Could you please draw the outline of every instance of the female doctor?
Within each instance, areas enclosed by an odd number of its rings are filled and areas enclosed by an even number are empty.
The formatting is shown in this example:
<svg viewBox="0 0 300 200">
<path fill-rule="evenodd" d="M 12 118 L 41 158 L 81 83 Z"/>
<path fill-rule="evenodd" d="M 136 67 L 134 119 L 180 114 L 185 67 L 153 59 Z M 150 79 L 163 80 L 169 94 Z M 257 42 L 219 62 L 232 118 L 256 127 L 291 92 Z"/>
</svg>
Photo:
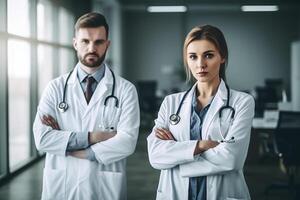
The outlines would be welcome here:
<svg viewBox="0 0 300 200">
<path fill-rule="evenodd" d="M 183 56 L 188 79 L 193 75 L 197 82 L 188 91 L 167 96 L 164 100 L 159 111 L 152 133 L 148 137 L 148 149 L 150 164 L 161 171 L 156 200 L 219 200 L 250 199 L 250 197 L 243 173 L 243 166 L 247 155 L 252 121 L 254 114 L 254 101 L 252 97 L 245 93 L 229 89 L 225 77 L 225 69 L 228 59 L 228 51 L 226 42 L 222 32 L 218 28 L 208 25 L 194 27 L 186 37 L 183 49 Z"/>
</svg>

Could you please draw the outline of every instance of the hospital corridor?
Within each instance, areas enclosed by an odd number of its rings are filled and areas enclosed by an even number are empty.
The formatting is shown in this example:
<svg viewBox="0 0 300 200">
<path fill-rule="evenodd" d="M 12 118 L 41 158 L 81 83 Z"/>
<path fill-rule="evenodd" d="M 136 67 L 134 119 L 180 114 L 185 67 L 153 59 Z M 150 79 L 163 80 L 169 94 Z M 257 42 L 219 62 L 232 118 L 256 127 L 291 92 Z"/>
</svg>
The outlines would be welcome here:
<svg viewBox="0 0 300 200">
<path fill-rule="evenodd" d="M 215 200 L 232 199 L 275 200 L 300 200 L 300 5 L 300 1 L 290 0 L 75 0 L 0 0 L 0 200 L 82 200 Z"/>
</svg>

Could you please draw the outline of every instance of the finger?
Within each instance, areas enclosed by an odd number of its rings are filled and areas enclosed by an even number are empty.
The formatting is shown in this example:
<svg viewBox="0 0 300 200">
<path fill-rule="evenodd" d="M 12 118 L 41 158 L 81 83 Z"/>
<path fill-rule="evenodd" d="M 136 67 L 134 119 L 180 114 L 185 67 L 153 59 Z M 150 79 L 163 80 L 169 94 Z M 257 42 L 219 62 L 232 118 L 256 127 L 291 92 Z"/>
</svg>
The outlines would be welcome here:
<svg viewBox="0 0 300 200">
<path fill-rule="evenodd" d="M 43 116 L 43 118 L 41 120 L 44 125 L 50 126 L 50 124 L 47 117 L 45 116 Z"/>
<path fill-rule="evenodd" d="M 165 134 L 167 135 L 170 140 L 175 140 L 171 132 L 166 132 Z"/>
<path fill-rule="evenodd" d="M 157 135 L 155 136 L 163 140 L 168 140 L 168 138 L 163 134 L 159 132 L 158 132 L 154 135 Z"/>
<path fill-rule="evenodd" d="M 48 125 L 48 124 L 46 120 L 42 119 L 41 120 L 42 124 L 49 126 Z"/>
<path fill-rule="evenodd" d="M 53 123 L 51 116 L 49 117 L 50 116 L 44 118 L 46 122 L 47 125 L 54 129 L 57 129 L 55 123 L 54 121 Z"/>
<path fill-rule="evenodd" d="M 167 136 L 169 140 L 174 140 L 174 138 L 172 134 L 169 130 L 165 129 L 161 129 L 161 130 L 163 133 L 163 134 Z"/>
<path fill-rule="evenodd" d="M 50 120 L 55 129 L 59 130 L 60 129 L 58 124 L 55 119 L 54 120 L 51 116 Z"/>
<path fill-rule="evenodd" d="M 159 136 L 165 140 L 169 140 L 169 138 L 165 133 L 161 131 L 159 131 L 155 132 L 159 135 L 161 135 Z"/>
</svg>

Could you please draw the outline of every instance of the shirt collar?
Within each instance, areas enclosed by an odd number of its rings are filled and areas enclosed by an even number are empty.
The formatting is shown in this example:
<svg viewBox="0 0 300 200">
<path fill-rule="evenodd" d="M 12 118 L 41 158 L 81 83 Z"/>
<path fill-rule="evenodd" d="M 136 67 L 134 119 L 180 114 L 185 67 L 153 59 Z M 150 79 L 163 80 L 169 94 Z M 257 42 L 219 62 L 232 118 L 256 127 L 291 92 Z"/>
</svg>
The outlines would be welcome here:
<svg viewBox="0 0 300 200">
<path fill-rule="evenodd" d="M 100 67 L 92 74 L 90 76 L 92 76 L 97 82 L 98 84 L 101 81 L 104 76 L 105 70 L 105 65 L 103 62 Z M 78 66 L 77 76 L 80 82 L 83 82 L 87 76 L 89 76 L 89 74 L 88 74 L 83 70 L 82 70 L 81 66 L 82 64 L 80 62 L 77 64 Z"/>
</svg>

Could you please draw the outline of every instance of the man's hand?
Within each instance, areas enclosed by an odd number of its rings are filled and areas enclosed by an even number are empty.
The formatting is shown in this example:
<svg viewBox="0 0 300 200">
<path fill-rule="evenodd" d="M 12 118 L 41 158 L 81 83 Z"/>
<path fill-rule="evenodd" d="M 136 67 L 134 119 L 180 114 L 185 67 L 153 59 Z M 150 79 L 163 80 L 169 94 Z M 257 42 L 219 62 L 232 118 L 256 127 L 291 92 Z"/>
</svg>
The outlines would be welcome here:
<svg viewBox="0 0 300 200">
<path fill-rule="evenodd" d="M 165 140 L 172 140 L 176 141 L 176 140 L 170 131 L 166 129 L 160 128 L 156 128 L 155 131 L 155 136 L 160 139 Z"/>
<path fill-rule="evenodd" d="M 41 119 L 41 122 L 45 125 L 52 127 L 53 129 L 60 130 L 60 128 L 56 120 L 50 115 L 43 115 Z"/>
<path fill-rule="evenodd" d="M 107 140 L 115 136 L 118 133 L 115 131 L 110 131 L 112 132 L 106 131 L 94 131 L 89 133 L 89 144 L 93 144 Z"/>
<path fill-rule="evenodd" d="M 216 147 L 219 143 L 217 141 L 209 140 L 199 140 L 197 144 L 195 149 L 194 154 L 195 155 L 202 153 L 207 150 L 211 148 L 212 148 Z"/>
</svg>

